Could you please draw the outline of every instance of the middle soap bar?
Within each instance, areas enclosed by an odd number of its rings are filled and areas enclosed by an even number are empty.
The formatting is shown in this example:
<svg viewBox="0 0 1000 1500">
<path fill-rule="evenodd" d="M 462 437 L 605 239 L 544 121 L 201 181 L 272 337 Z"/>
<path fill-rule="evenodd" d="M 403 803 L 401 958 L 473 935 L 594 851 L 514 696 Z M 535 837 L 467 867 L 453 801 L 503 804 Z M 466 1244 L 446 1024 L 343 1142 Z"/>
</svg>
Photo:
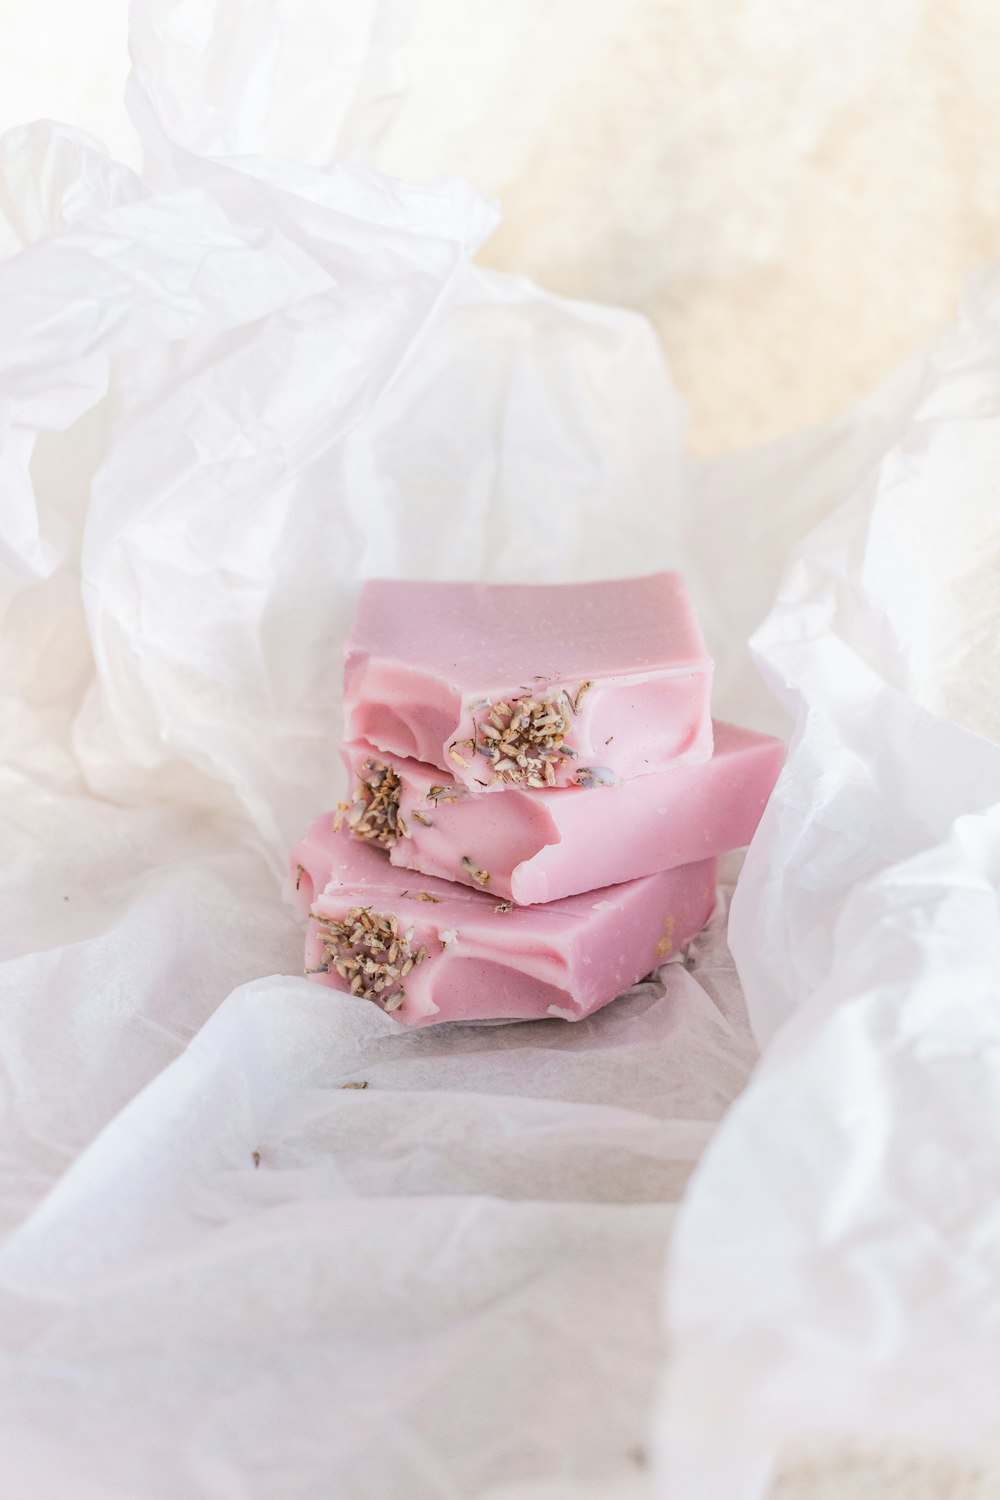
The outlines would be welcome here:
<svg viewBox="0 0 1000 1500">
<path fill-rule="evenodd" d="M 784 754 L 781 740 L 723 723 L 714 724 L 715 752 L 709 761 L 668 770 L 610 787 L 529 791 L 509 787 L 489 797 L 470 796 L 459 782 L 418 761 L 376 752 L 367 744 L 351 743 L 341 749 L 350 778 L 350 803 L 341 806 L 341 819 L 358 838 L 387 848 L 392 864 L 481 888 L 524 905 L 541 903 L 697 861 L 750 843 L 778 775 Z"/>
<path fill-rule="evenodd" d="M 655 772 L 669 765 L 708 759 L 713 744 L 709 704 L 713 668 L 682 578 L 674 572 L 639 578 L 588 583 L 538 585 L 372 580 L 363 587 L 347 648 L 344 684 L 346 739 L 365 740 L 375 748 L 437 765 L 475 793 L 515 786 L 532 791 L 554 786 L 586 786 Z"/>
</svg>

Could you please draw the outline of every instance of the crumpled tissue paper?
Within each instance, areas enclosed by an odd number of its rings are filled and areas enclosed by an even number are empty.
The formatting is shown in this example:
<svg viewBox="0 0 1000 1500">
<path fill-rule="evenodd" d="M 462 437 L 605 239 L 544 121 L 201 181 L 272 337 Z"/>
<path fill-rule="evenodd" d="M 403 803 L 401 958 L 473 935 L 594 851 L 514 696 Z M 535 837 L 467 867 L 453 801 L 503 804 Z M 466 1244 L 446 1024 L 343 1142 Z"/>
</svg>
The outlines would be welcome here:
<svg viewBox="0 0 1000 1500">
<path fill-rule="evenodd" d="M 993 1394 L 1000 1353 L 996 1287 L 1000 1263 L 1000 751 L 1000 512 L 996 504 L 1000 440 L 1000 279 L 993 275 L 972 289 L 959 323 L 916 368 L 901 372 L 838 432 L 808 435 L 713 476 L 717 523 L 747 501 L 746 480 L 833 498 L 826 515 L 789 547 L 776 600 L 750 645 L 773 692 L 796 717 L 788 763 L 744 865 L 728 933 L 763 1060 L 700 1164 L 673 1240 L 668 1306 L 675 1344 L 664 1409 L 663 1454 L 674 1492 L 730 1500 L 763 1494 L 776 1453 L 847 1438 L 874 1448 L 891 1440 L 915 1451 L 1000 1460 L 1000 1423 Z M 728 1418 L 722 1442 L 717 1423 L 720 1400 Z"/>
<path fill-rule="evenodd" d="M 834 428 L 695 471 L 684 462 L 684 412 L 648 326 L 627 312 L 570 303 L 470 265 L 497 212 L 463 183 L 390 181 L 363 166 L 400 86 L 407 6 L 327 7 L 246 0 L 236 6 L 132 0 L 130 104 L 147 159 L 140 177 L 72 128 L 40 122 L 0 141 L 0 736 L 0 945 L 0 1465 L 8 1492 L 48 1500 L 327 1500 L 558 1500 L 759 1496 L 779 1456 L 811 1441 L 866 1437 L 1000 1456 L 987 1372 L 996 1367 L 1000 770 L 996 736 L 1000 289 L 985 283 L 955 334 Z M 360 579 L 375 574 L 549 578 L 620 575 L 667 565 L 689 572 L 719 660 L 719 711 L 762 725 L 794 723 L 787 769 L 746 863 L 727 862 L 715 920 L 687 955 L 587 1022 L 401 1031 L 376 1008 L 329 995 L 300 978 L 301 935 L 279 895 L 284 847 L 338 791 L 340 647 Z"/>
</svg>

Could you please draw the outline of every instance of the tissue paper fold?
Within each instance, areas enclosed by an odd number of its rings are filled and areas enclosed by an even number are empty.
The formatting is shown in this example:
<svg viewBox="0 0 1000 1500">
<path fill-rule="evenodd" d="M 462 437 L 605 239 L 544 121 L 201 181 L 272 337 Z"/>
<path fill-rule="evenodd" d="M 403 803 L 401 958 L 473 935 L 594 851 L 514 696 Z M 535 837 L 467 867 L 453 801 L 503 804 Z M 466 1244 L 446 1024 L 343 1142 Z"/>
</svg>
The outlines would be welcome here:
<svg viewBox="0 0 1000 1500">
<path fill-rule="evenodd" d="M 763 1494 L 776 1455 L 806 1445 L 854 1441 L 1000 1460 L 1000 1429 L 990 1388 L 1000 1355 L 1000 1331 L 992 1314 L 998 1243 L 1000 912 L 1000 748 L 995 744 L 1000 537 L 995 491 L 1000 442 L 1000 283 L 991 278 L 972 291 L 958 328 L 935 346 L 918 375 L 906 371 L 858 413 L 840 441 L 813 441 L 807 488 L 822 480 L 841 500 L 806 537 L 792 541 L 775 604 L 751 642 L 765 677 L 797 722 L 789 760 L 744 866 L 728 933 L 763 1058 L 750 1085 L 715 1137 L 684 1205 L 674 1240 L 668 1300 L 674 1345 L 662 1434 L 668 1486 L 712 1500 Z M 729 1419 L 728 1444 L 720 1450 L 714 1433 L 722 1381 Z M 726 497 L 734 509 L 747 499 L 733 465 Z M 805 440 L 789 446 L 784 458 L 800 462 Z"/>
</svg>

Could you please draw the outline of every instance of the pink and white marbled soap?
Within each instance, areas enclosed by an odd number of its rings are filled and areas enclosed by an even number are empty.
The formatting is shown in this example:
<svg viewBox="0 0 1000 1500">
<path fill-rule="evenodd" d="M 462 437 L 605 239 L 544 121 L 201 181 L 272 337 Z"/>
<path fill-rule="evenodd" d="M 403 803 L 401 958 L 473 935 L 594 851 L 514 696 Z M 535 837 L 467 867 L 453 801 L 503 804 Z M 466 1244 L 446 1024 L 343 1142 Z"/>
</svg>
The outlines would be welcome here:
<svg viewBox="0 0 1000 1500">
<path fill-rule="evenodd" d="M 601 1008 L 679 949 L 707 923 L 715 901 L 715 861 L 710 859 L 601 890 L 534 907 L 517 907 L 481 892 L 432 877 L 406 877 L 393 867 L 384 853 L 333 828 L 329 814 L 315 824 L 291 853 L 291 880 L 297 901 L 309 914 L 304 967 L 315 981 L 375 1002 L 405 1025 L 417 1027 L 443 1021 L 508 1020 L 554 1017 L 576 1021 Z"/>
<path fill-rule="evenodd" d="M 346 738 L 446 770 L 471 792 L 513 786 L 529 790 L 622 780 L 709 758 L 712 748 L 710 696 L 713 667 L 685 586 L 679 574 L 666 572 L 639 578 L 588 583 L 537 585 L 375 580 L 364 585 L 347 647 L 344 695 Z"/>
<path fill-rule="evenodd" d="M 349 775 L 351 802 L 342 806 L 344 821 L 355 836 L 386 849 L 393 864 L 481 888 L 524 905 L 545 902 L 707 858 L 749 844 L 780 772 L 784 747 L 779 739 L 716 722 L 711 760 L 683 765 L 608 787 L 532 790 L 510 786 L 489 797 L 471 796 L 459 781 L 421 762 L 376 751 L 361 742 L 341 747 Z"/>
</svg>

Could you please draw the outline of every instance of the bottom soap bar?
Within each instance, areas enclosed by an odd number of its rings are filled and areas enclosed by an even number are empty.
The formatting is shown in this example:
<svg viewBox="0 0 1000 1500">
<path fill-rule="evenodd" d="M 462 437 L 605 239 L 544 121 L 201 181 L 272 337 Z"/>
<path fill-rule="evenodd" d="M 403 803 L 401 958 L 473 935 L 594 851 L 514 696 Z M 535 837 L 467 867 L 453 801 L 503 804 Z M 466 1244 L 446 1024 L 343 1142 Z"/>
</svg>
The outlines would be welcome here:
<svg viewBox="0 0 1000 1500">
<path fill-rule="evenodd" d="M 715 902 L 716 862 L 713 858 L 540 906 L 520 907 L 434 877 L 409 876 L 393 867 L 384 853 L 332 828 L 332 816 L 324 816 L 299 843 L 291 855 L 291 877 L 298 903 L 310 914 L 305 953 L 305 971 L 321 983 L 374 1001 L 405 1025 L 420 1026 L 437 1022 L 557 1017 L 576 1021 L 605 1005 L 675 952 L 706 925 Z"/>
</svg>

